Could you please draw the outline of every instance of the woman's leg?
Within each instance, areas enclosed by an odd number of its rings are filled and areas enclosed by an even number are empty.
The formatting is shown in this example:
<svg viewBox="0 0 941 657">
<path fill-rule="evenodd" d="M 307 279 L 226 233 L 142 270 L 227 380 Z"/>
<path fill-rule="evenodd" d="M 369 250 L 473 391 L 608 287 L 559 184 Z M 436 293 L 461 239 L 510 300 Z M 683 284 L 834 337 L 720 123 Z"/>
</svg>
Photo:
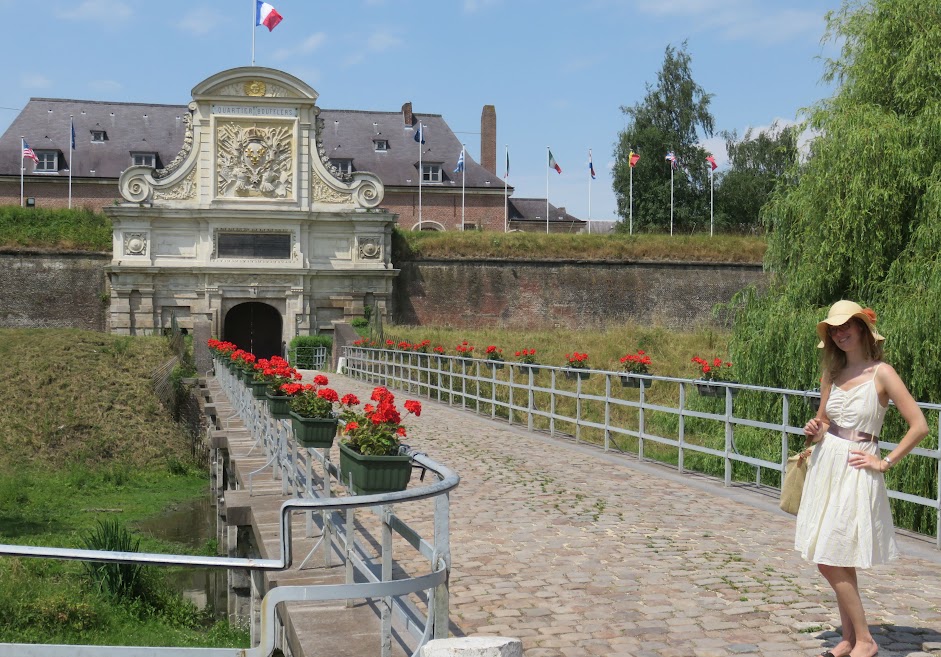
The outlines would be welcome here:
<svg viewBox="0 0 941 657">
<path fill-rule="evenodd" d="M 836 657 L 845 657 L 849 655 L 855 644 L 855 632 L 850 617 L 843 605 L 840 603 L 838 597 L 838 603 L 840 616 L 842 640 L 829 651 Z M 818 569 L 835 591 L 834 582 L 830 580 L 829 575 L 831 567 L 823 565 L 818 565 Z"/>
<path fill-rule="evenodd" d="M 879 650 L 869 630 L 859 592 L 856 570 L 851 567 L 839 567 L 820 564 L 818 568 L 830 584 L 836 594 L 840 610 L 844 633 L 847 631 L 847 619 L 853 632 L 854 644 L 850 653 L 851 657 L 874 657 Z"/>
</svg>

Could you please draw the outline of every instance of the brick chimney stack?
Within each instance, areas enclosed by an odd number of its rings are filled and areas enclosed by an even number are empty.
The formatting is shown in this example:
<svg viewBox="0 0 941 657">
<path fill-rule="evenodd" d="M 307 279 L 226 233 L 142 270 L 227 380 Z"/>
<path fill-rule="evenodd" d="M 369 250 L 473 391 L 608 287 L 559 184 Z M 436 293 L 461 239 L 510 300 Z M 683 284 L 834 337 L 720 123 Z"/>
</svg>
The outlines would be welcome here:
<svg viewBox="0 0 941 657">
<path fill-rule="evenodd" d="M 403 104 L 402 109 L 403 122 L 405 127 L 414 127 L 414 120 L 412 112 L 412 102 L 407 102 Z"/>
<path fill-rule="evenodd" d="M 481 150 L 480 148 L 481 165 L 488 171 L 496 176 L 496 115 L 494 105 L 484 105 L 481 117 Z"/>
</svg>

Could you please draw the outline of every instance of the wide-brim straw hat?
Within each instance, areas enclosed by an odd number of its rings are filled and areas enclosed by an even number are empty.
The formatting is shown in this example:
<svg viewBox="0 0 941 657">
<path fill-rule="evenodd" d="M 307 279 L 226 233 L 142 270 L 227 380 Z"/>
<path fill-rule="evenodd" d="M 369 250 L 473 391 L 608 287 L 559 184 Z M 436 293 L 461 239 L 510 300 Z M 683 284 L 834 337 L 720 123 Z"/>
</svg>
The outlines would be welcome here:
<svg viewBox="0 0 941 657">
<path fill-rule="evenodd" d="M 820 341 L 817 348 L 824 348 L 827 335 L 827 331 L 830 326 L 840 326 L 853 318 L 858 318 L 865 324 L 876 342 L 884 341 L 884 336 L 880 335 L 875 328 L 876 313 L 870 309 L 864 309 L 857 303 L 847 300 L 840 300 L 833 304 L 828 313 L 827 318 L 817 324 L 816 330 Z"/>
</svg>

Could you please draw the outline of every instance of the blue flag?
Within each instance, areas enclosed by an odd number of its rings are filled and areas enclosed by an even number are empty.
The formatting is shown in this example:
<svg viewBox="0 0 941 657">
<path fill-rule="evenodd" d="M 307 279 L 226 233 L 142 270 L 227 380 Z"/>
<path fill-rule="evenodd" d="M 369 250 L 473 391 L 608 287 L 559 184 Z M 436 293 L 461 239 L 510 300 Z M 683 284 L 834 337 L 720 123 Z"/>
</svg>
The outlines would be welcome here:
<svg viewBox="0 0 941 657">
<path fill-rule="evenodd" d="M 75 137 L 74 123 L 70 122 L 71 134 L 71 150 L 75 150 L 76 146 Z"/>
<path fill-rule="evenodd" d="M 425 144 L 423 125 L 420 121 L 418 125 L 418 129 L 413 137 L 415 141 L 421 144 Z"/>
<path fill-rule="evenodd" d="M 457 166 L 453 173 L 463 172 L 465 164 L 464 163 L 464 150 L 463 148 L 457 162 Z"/>
<path fill-rule="evenodd" d="M 594 168 L 593 169 L 592 152 L 590 148 L 589 150 L 589 169 L 590 175 L 592 179 L 596 179 L 596 176 Z"/>
</svg>

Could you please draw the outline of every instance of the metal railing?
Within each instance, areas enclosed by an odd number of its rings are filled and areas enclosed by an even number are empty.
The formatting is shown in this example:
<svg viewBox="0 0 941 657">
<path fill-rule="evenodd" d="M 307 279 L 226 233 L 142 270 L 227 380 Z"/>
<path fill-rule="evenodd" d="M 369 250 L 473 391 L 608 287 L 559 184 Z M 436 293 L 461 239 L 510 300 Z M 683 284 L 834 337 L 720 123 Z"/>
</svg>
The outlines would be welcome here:
<svg viewBox="0 0 941 657">
<path fill-rule="evenodd" d="M 327 347 L 322 346 L 314 347 L 297 346 L 295 347 L 288 347 L 286 351 L 286 360 L 294 367 L 300 369 L 308 369 L 323 370 L 329 356 Z"/>
<path fill-rule="evenodd" d="M 217 378 L 235 410 L 224 422 L 231 422 L 237 415 L 252 432 L 256 447 L 265 451 L 274 476 L 282 481 L 282 493 L 294 496 L 280 506 L 279 557 L 271 559 L 117 552 L 18 545 L 0 545 L 0 555 L 160 566 L 239 568 L 254 572 L 281 571 L 290 568 L 296 559 L 292 549 L 292 513 L 305 512 L 307 520 L 307 537 L 312 537 L 315 523 L 322 533 L 298 568 L 302 570 L 319 547 L 328 566 L 335 550 L 345 562 L 345 583 L 304 586 L 279 585 L 263 595 L 260 610 L 260 628 L 252 627 L 252 648 L 211 648 L 0 644 L 1 657 L 190 657 L 268 657 L 283 639 L 278 605 L 285 602 L 340 600 L 375 599 L 380 603 L 380 656 L 387 657 L 391 654 L 393 618 L 397 619 L 416 643 L 415 655 L 428 639 L 448 637 L 449 605 L 448 581 L 451 565 L 449 534 L 449 492 L 459 485 L 458 475 L 421 452 L 409 451 L 413 465 L 434 473 L 437 482 L 395 493 L 335 497 L 332 481 L 340 473 L 329 459 L 329 451 L 299 448 L 288 421 L 271 419 L 263 401 L 255 399 L 249 389 L 224 364 L 216 363 Z M 394 512 L 394 504 L 412 503 L 423 500 L 433 501 L 433 538 L 425 539 Z M 393 564 L 399 575 L 406 574 L 401 562 L 393 558 L 392 534 L 400 535 L 430 565 L 427 574 L 393 577 Z M 374 538 L 356 517 L 357 509 L 371 509 L 378 518 L 381 536 Z M 420 608 L 408 596 L 424 593 Z M 321 474 L 313 473 L 313 461 L 320 462 Z M 354 582 L 357 573 L 365 582 Z"/>
<path fill-rule="evenodd" d="M 697 470 L 689 466 L 693 459 L 720 461 L 725 486 L 740 481 L 779 488 L 789 452 L 789 442 L 799 435 L 803 444 L 803 422 L 812 415 L 820 399 L 819 392 L 755 386 L 730 382 L 717 382 L 599 370 L 578 370 L 540 365 L 494 362 L 486 360 L 361 347 L 345 347 L 346 373 L 352 377 L 394 387 L 531 429 L 572 436 L 576 442 L 593 442 L 606 450 L 631 451 L 644 460 L 646 451 L 665 450 L 679 472 Z M 936 519 L 941 519 L 941 448 L 916 447 L 910 455 L 930 459 L 934 478 L 932 498 L 889 487 L 889 497 L 934 510 Z M 767 397 L 766 405 L 780 421 L 738 416 L 734 397 L 746 391 Z M 940 404 L 918 403 L 932 426 L 939 426 Z M 656 404 L 647 399 L 653 385 L 672 387 L 669 395 L 658 394 Z M 880 449 L 893 450 L 898 443 L 880 440 Z M 935 530 L 935 544 L 941 550 L 941 531 Z M 800 427 L 788 422 L 792 415 L 800 416 Z M 757 442 L 762 444 L 760 451 L 747 448 Z M 716 398 L 700 402 L 700 394 Z M 941 426 L 935 444 L 941 446 Z"/>
</svg>

